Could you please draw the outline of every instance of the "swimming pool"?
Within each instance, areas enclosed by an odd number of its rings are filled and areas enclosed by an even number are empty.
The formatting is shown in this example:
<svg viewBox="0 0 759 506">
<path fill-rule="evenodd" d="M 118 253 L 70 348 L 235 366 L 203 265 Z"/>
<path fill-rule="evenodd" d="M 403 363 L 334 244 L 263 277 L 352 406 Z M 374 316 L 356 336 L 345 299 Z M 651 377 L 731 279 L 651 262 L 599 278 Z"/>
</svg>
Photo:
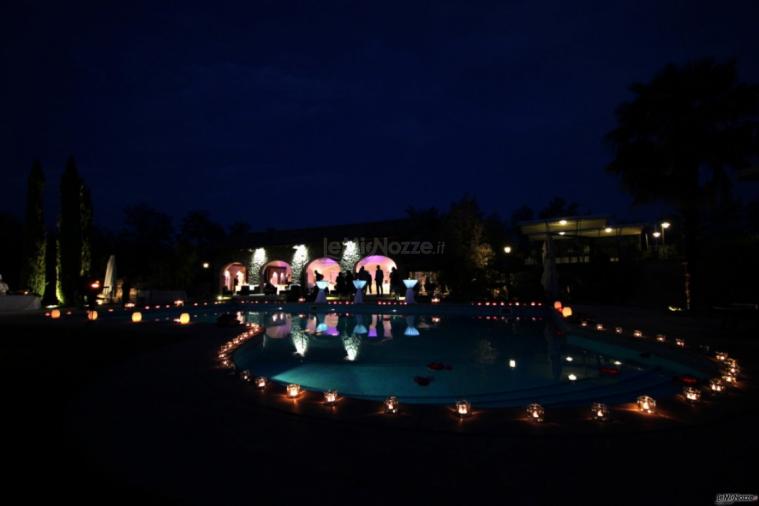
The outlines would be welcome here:
<svg viewBox="0 0 759 506">
<path fill-rule="evenodd" d="M 643 350 L 636 343 L 563 332 L 553 324 L 538 317 L 491 317 L 412 315 L 379 312 L 352 315 L 332 311 L 312 314 L 258 311 L 240 313 L 247 322 L 263 326 L 263 333 L 234 351 L 232 358 L 237 368 L 282 384 L 294 383 L 309 391 L 337 390 L 341 396 L 369 400 L 381 400 L 392 394 L 407 404 L 449 404 L 464 398 L 479 407 L 514 407 L 536 402 L 548 406 L 584 406 L 594 402 L 614 403 L 631 401 L 638 395 L 666 396 L 677 394 L 683 386 L 674 379 L 686 374 L 703 380 L 705 374 L 686 362 Z"/>
</svg>

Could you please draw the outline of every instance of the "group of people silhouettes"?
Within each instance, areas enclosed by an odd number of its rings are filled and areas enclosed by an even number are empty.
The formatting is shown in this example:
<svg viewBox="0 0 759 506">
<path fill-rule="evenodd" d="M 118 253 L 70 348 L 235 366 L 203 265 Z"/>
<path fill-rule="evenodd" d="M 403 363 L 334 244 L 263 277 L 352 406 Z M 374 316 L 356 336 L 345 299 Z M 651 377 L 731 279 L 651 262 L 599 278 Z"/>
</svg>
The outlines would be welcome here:
<svg viewBox="0 0 759 506">
<path fill-rule="evenodd" d="M 360 280 L 367 281 L 363 289 L 365 293 L 380 295 L 385 295 L 385 273 L 380 265 L 376 265 L 374 275 L 362 265 L 356 274 L 349 270 L 339 273 L 335 280 L 334 293 L 339 296 L 349 296 L 354 293 L 355 289 L 353 282 L 355 280 Z M 396 267 L 392 267 L 389 276 L 389 293 L 399 295 L 403 293 L 403 286 L 400 272 Z M 323 280 L 324 275 L 315 269 L 314 274 L 315 281 Z"/>
</svg>

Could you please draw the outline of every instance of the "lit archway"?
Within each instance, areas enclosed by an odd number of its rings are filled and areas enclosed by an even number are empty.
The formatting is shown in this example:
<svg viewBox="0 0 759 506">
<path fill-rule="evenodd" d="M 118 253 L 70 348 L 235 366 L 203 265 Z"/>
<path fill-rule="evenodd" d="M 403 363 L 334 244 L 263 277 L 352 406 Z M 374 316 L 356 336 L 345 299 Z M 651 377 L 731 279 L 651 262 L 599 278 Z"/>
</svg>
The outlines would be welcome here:
<svg viewBox="0 0 759 506">
<path fill-rule="evenodd" d="M 310 288 L 315 285 L 315 271 L 319 272 L 329 284 L 329 289 L 333 291 L 337 277 L 341 270 L 340 265 L 336 260 L 328 257 L 322 257 L 309 262 L 306 268 L 306 275 L 307 287 Z"/>
<path fill-rule="evenodd" d="M 393 268 L 397 268 L 395 261 L 388 257 L 380 255 L 371 255 L 363 258 L 358 261 L 355 266 L 355 272 L 358 272 L 362 267 L 370 273 L 372 277 L 372 286 L 371 291 L 376 293 L 376 286 L 375 282 L 377 266 L 379 266 L 383 273 L 383 294 L 389 294 L 390 290 L 390 274 Z"/>
<path fill-rule="evenodd" d="M 240 290 L 241 287 L 247 283 L 247 269 L 242 263 L 234 262 L 225 266 L 221 274 L 221 284 L 223 289 L 229 292 L 234 293 Z"/>
<path fill-rule="evenodd" d="M 291 283 L 292 277 L 292 271 L 291 267 L 287 262 L 279 260 L 274 260 L 265 264 L 261 269 L 261 280 L 267 282 L 276 287 L 278 292 Z"/>
</svg>

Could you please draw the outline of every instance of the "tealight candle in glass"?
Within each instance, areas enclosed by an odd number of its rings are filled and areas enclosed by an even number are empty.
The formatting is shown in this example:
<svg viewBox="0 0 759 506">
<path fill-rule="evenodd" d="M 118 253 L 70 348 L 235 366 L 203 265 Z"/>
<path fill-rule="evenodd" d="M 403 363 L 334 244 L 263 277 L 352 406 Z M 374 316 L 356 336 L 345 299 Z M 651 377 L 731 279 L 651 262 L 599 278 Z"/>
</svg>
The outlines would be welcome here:
<svg viewBox="0 0 759 506">
<path fill-rule="evenodd" d="M 527 413 L 530 419 L 537 422 L 542 422 L 544 417 L 544 408 L 540 404 L 534 403 L 527 406 Z"/>
<path fill-rule="evenodd" d="M 287 396 L 290 398 L 297 398 L 301 393 L 301 386 L 298 384 L 288 384 L 286 388 Z"/>
<path fill-rule="evenodd" d="M 471 405 L 468 401 L 464 400 L 460 400 L 456 402 L 456 410 L 457 414 L 461 417 L 467 416 L 471 414 Z"/>
<path fill-rule="evenodd" d="M 384 403 L 384 407 L 385 413 L 394 414 L 398 412 L 399 406 L 399 402 L 397 397 L 393 396 L 390 396 L 385 399 Z"/>
<path fill-rule="evenodd" d="M 700 401 L 701 393 L 699 389 L 691 386 L 685 386 L 683 389 L 683 395 L 687 401 L 694 403 Z"/>
<path fill-rule="evenodd" d="M 592 403 L 591 411 L 591 415 L 594 420 L 604 421 L 608 419 L 608 408 L 606 404 L 600 403 Z"/>
<path fill-rule="evenodd" d="M 656 403 L 654 399 L 650 396 L 642 395 L 637 398 L 637 403 L 638 409 L 642 412 L 650 414 L 654 412 L 656 407 Z"/>
</svg>

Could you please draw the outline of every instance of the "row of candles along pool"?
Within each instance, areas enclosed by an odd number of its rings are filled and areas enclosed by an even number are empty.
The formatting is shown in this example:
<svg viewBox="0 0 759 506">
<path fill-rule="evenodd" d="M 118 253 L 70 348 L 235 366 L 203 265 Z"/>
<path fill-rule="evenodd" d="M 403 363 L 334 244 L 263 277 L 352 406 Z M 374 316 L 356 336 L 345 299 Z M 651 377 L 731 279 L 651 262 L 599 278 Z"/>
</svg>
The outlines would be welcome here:
<svg viewBox="0 0 759 506">
<path fill-rule="evenodd" d="M 724 352 L 716 352 L 713 359 L 722 366 L 722 376 L 711 379 L 705 389 L 712 394 L 716 395 L 726 390 L 727 385 L 737 385 L 737 379 L 740 371 L 737 361 Z M 263 327 L 250 323 L 247 330 L 221 346 L 217 357 L 221 367 L 232 372 L 236 372 L 236 367 L 230 355 L 246 342 L 263 331 Z M 251 383 L 261 391 L 269 389 L 272 382 L 264 376 L 254 376 L 250 370 L 244 370 L 238 376 L 247 383 Z M 639 412 L 649 415 L 656 413 L 656 400 L 646 394 L 637 397 L 635 404 Z M 602 421 L 610 419 L 611 411 L 608 405 L 596 401 L 590 407 L 590 416 L 593 420 Z M 692 385 L 685 385 L 682 392 L 682 399 L 691 404 L 699 403 L 702 396 L 702 389 Z M 545 408 L 536 402 L 526 407 L 527 418 L 535 422 L 543 422 L 545 415 Z M 456 415 L 463 418 L 473 415 L 472 404 L 466 400 L 458 400 L 452 408 Z M 305 395 L 305 390 L 298 384 L 291 383 L 285 386 L 285 396 L 292 401 L 296 401 Z M 383 413 L 390 415 L 397 414 L 400 409 L 399 399 L 391 394 L 383 402 Z M 339 393 L 335 390 L 325 390 L 323 394 L 323 404 L 334 409 L 340 400 Z M 642 331 L 634 331 L 634 337 L 643 337 Z M 684 347 L 684 342 L 677 346 Z M 598 330 L 604 330 L 602 326 Z"/>
</svg>

